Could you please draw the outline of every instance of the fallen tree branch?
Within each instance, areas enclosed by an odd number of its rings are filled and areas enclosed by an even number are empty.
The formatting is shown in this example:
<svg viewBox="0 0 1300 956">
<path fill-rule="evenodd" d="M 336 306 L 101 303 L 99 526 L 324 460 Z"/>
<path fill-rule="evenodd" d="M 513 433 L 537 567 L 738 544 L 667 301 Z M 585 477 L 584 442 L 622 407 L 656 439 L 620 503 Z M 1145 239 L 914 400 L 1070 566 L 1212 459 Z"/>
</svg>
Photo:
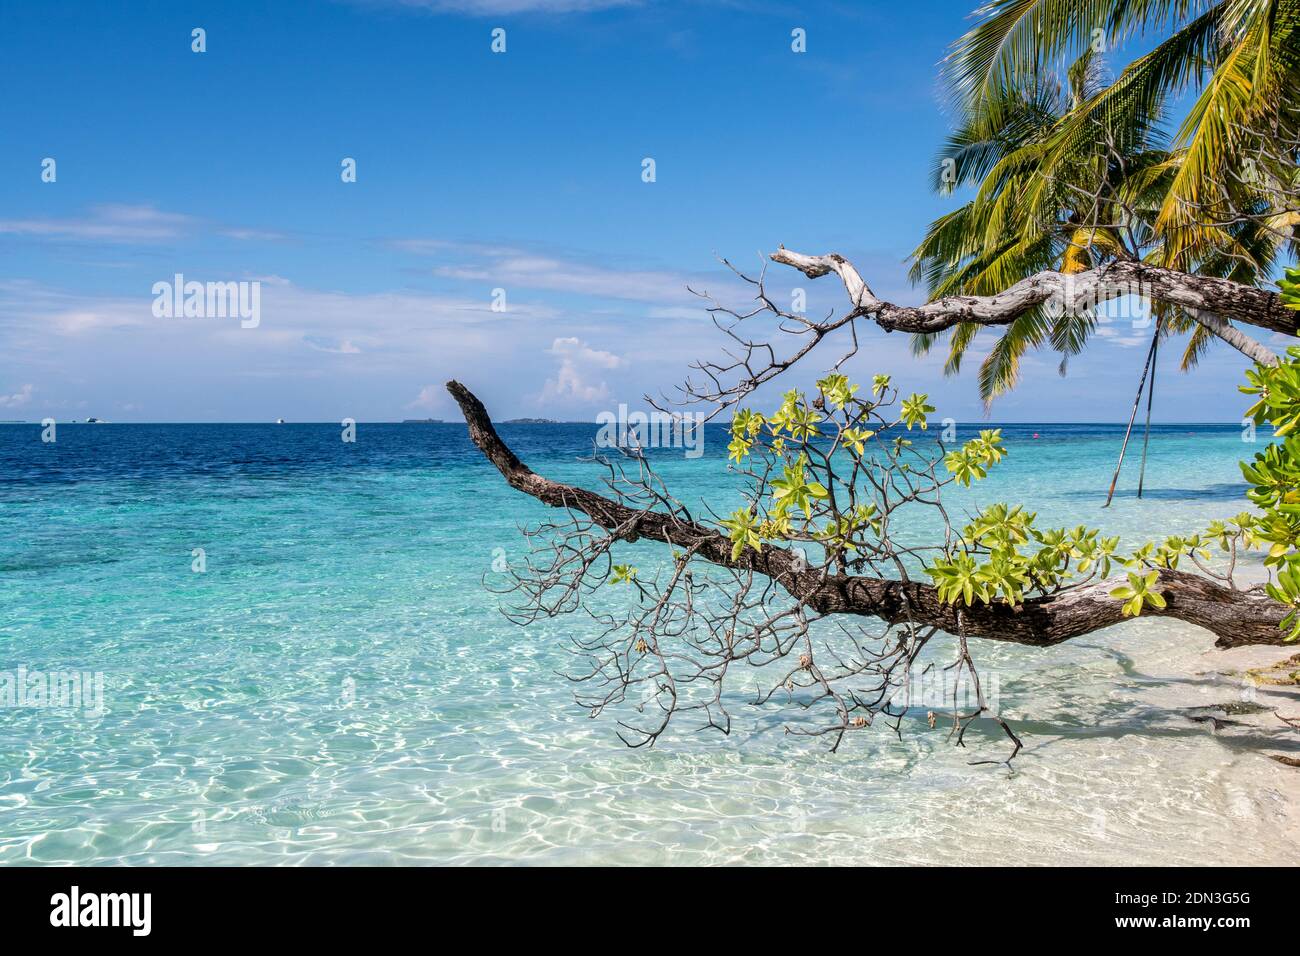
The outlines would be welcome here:
<svg viewBox="0 0 1300 956">
<path fill-rule="evenodd" d="M 695 556 L 720 567 L 751 571 L 773 580 L 803 605 L 820 613 L 870 616 L 892 624 L 906 619 L 948 632 L 1045 648 L 1123 622 L 1122 602 L 1111 597 L 1109 591 L 1124 581 L 1118 579 L 1065 588 L 1048 596 L 1031 598 L 1014 607 L 1001 602 L 960 608 L 940 602 L 935 587 L 924 583 L 858 575 L 832 574 L 809 568 L 791 550 L 765 543 L 761 551 L 746 549 L 733 562 L 730 541 L 715 529 L 662 512 L 635 509 L 589 490 L 544 478 L 525 466 L 497 434 L 483 405 L 464 385 L 452 380 L 446 386 L 460 407 L 473 442 L 511 486 L 545 504 L 581 513 L 622 540 L 652 539 L 690 551 Z M 1158 588 L 1166 601 L 1165 609 L 1147 608 L 1142 615 L 1170 617 L 1205 628 L 1217 637 L 1216 647 L 1224 648 L 1255 644 L 1283 645 L 1285 634 L 1278 626 L 1288 609 L 1259 593 L 1227 588 L 1199 575 L 1162 568 Z"/>
<path fill-rule="evenodd" d="M 1065 313 L 1086 309 L 1125 295 L 1134 295 L 1181 308 L 1218 337 L 1253 360 L 1276 365 L 1279 358 L 1265 346 L 1229 324 L 1231 320 L 1291 336 L 1297 335 L 1297 313 L 1284 307 L 1275 292 L 1219 278 L 1185 273 L 1124 259 L 1074 275 L 1047 270 L 1021 280 L 994 296 L 949 296 L 918 306 L 901 306 L 878 299 L 853 265 L 838 254 L 811 256 L 781 248 L 769 256 L 773 261 L 793 267 L 813 279 L 833 273 L 842 280 L 855 316 L 870 315 L 883 330 L 932 335 L 966 322 L 988 326 L 1007 325 L 1037 305 L 1049 304 Z"/>
</svg>

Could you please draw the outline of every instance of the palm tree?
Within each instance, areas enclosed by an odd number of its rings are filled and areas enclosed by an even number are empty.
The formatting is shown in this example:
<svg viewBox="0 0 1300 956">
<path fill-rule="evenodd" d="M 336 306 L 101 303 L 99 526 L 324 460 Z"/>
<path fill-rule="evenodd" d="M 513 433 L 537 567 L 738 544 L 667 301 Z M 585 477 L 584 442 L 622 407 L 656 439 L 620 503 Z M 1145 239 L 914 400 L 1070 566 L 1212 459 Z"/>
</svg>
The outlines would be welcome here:
<svg viewBox="0 0 1300 956">
<path fill-rule="evenodd" d="M 1045 170 L 1044 160 L 1069 117 L 1104 87 L 1096 55 L 1087 50 L 1067 71 L 1068 87 L 1047 74 L 1038 74 L 977 104 L 943 146 L 935 174 L 937 188 L 944 194 L 964 186 L 976 188 L 975 198 L 933 223 L 913 255 L 912 279 L 925 285 L 932 299 L 957 294 L 993 295 L 1028 275 L 1050 269 L 1076 274 L 1096 266 L 1102 258 L 1138 245 L 1150 230 L 1152 194 L 1169 176 L 1160 172 L 1169 155 L 1152 147 L 1149 134 L 1116 145 L 1093 139 L 1089 148 Z M 1016 384 L 1021 356 L 1030 348 L 1049 345 L 1066 357 L 1081 350 L 1096 324 L 1093 314 L 1056 314 L 1037 308 L 1007 326 L 979 369 L 980 392 L 987 402 Z M 963 323 L 952 332 L 946 371 L 956 373 L 980 326 Z M 913 349 L 924 353 L 936 342 L 934 336 L 916 336 Z M 1122 189 L 1130 191 L 1126 209 L 1118 203 Z"/>
<path fill-rule="evenodd" d="M 967 112 L 983 108 L 1017 85 L 1016 76 L 1039 73 L 1061 59 L 1088 50 L 1107 51 L 1138 35 L 1165 35 L 1152 51 L 1128 65 L 1115 82 L 1074 111 L 1069 135 L 1057 147 L 1073 153 L 1074 137 L 1090 135 L 1089 122 L 1103 119 L 1109 128 L 1138 135 L 1150 117 L 1167 114 L 1172 101 L 1188 93 L 1196 94 L 1175 136 L 1183 157 L 1160 214 L 1163 226 L 1187 221 L 1225 179 L 1237 152 L 1261 126 L 1294 113 L 1297 103 L 1300 56 L 1300 0 L 995 0 L 981 9 L 982 21 L 957 42 L 945 62 L 945 75 L 957 108 Z"/>
<path fill-rule="evenodd" d="M 1119 256 L 1254 284 L 1268 277 L 1280 253 L 1296 251 L 1289 235 L 1295 212 L 1280 209 L 1275 197 L 1295 194 L 1294 131 L 1300 99 L 1300 0 L 996 0 L 980 10 L 981 21 L 954 45 L 944 67 L 960 123 L 940 154 L 938 186 L 943 193 L 965 185 L 977 189 L 974 199 L 934 223 L 913 255 L 912 276 L 934 296 L 992 293 L 1044 268 L 1077 273 Z M 1048 345 L 1067 357 L 1081 350 L 1095 326 L 1095 315 L 1047 316 L 1040 309 L 1006 328 L 980 369 L 980 389 L 987 402 L 1016 383 L 1020 358 L 1028 349 Z M 1109 84 L 1101 78 L 1100 53 L 1140 33 L 1163 36 L 1152 51 L 1129 64 Z M 1192 331 L 1183 359 L 1189 368 L 1212 339 L 1204 327 L 1181 315 L 1162 309 L 1159 326 L 1164 334 Z M 952 332 L 947 370 L 956 372 L 977 328 L 961 325 Z M 1182 103 L 1186 112 L 1171 136 L 1164 125 Z M 1054 78 L 1057 63 L 1070 63 L 1064 85 Z M 917 337 L 917 351 L 930 349 L 933 339 Z"/>
</svg>

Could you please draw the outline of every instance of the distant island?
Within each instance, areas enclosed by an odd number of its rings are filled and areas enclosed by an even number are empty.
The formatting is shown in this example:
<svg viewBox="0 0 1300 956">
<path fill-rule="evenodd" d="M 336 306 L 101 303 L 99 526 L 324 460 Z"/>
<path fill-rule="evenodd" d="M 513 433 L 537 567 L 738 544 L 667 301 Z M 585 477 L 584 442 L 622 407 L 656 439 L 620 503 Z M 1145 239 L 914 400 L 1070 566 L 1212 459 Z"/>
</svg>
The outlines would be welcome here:
<svg viewBox="0 0 1300 956">
<path fill-rule="evenodd" d="M 443 423 L 444 420 L 436 418 L 424 418 L 422 419 L 406 419 L 401 422 L 404 424 L 418 424 L 439 423 Z"/>
<path fill-rule="evenodd" d="M 544 418 L 529 418 L 525 417 L 501 421 L 501 424 L 558 424 L 558 421 Z"/>
</svg>

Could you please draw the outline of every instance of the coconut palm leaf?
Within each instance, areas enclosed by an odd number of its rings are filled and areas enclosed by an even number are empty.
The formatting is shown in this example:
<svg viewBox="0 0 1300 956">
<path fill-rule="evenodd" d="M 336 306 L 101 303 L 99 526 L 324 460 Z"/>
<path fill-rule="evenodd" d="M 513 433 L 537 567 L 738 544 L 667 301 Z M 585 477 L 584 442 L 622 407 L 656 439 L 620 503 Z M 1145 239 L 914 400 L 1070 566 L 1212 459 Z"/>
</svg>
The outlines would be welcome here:
<svg viewBox="0 0 1300 956">
<path fill-rule="evenodd" d="M 977 11 L 978 23 L 951 48 L 943 69 L 960 120 L 936 162 L 936 184 L 943 193 L 970 186 L 974 197 L 933 224 L 913 254 L 910 275 L 934 297 L 962 293 L 988 295 L 1044 268 L 1079 273 L 1117 257 L 1137 256 L 1157 264 L 1250 282 L 1265 282 L 1279 257 L 1300 252 L 1300 238 L 1293 234 L 1300 215 L 1278 199 L 1298 192 L 1294 144 L 1300 140 L 1300 0 L 993 0 Z M 1015 384 L 1027 350 L 1051 346 L 1066 360 L 1084 348 L 1097 323 L 1096 314 L 1050 316 L 1040 310 L 1006 327 L 981 365 L 978 384 L 986 402 Z M 1163 335 L 1190 334 L 1183 363 L 1191 367 L 1212 340 L 1191 317 L 1161 306 Z M 1138 36 L 1157 40 L 1149 52 L 1124 65 L 1113 82 L 1105 81 L 1101 51 Z M 946 371 L 956 372 L 979 329 L 963 326 L 951 331 Z M 1270 156 L 1244 176 L 1242 155 Z M 937 343 L 937 337 L 917 337 L 912 347 L 923 354 Z M 1260 148 L 1279 142 L 1293 144 L 1279 154 Z M 1235 212 L 1217 216 L 1216 203 Z"/>
</svg>

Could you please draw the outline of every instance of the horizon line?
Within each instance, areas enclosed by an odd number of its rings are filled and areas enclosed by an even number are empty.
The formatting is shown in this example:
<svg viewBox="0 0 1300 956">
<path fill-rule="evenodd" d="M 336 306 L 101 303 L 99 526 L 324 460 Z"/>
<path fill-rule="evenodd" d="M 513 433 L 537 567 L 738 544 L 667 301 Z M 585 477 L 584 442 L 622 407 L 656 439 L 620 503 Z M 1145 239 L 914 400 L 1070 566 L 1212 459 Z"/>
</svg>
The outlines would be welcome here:
<svg viewBox="0 0 1300 956">
<path fill-rule="evenodd" d="M 336 427 L 342 424 L 341 420 L 268 421 L 264 420 L 218 420 L 112 421 L 104 420 L 89 422 L 83 419 L 54 420 L 59 425 L 231 425 L 325 425 Z M 988 420 L 978 422 L 958 422 L 958 426 L 969 427 L 977 423 L 981 427 L 1009 425 L 1021 426 L 1084 425 L 1127 425 L 1126 421 L 1071 420 Z M 513 424 L 518 425 L 585 425 L 598 426 L 604 424 L 594 420 L 548 420 L 491 419 L 493 425 Z M 403 420 L 355 420 L 356 425 L 394 424 L 399 425 L 466 425 L 463 419 L 436 420 L 422 419 Z M 1175 421 L 1151 422 L 1152 426 L 1241 425 L 1241 420 L 1220 421 Z M 42 420 L 0 419 L 0 425 L 26 425 L 42 427 Z M 707 421 L 704 426 L 730 427 L 727 422 Z"/>
</svg>

